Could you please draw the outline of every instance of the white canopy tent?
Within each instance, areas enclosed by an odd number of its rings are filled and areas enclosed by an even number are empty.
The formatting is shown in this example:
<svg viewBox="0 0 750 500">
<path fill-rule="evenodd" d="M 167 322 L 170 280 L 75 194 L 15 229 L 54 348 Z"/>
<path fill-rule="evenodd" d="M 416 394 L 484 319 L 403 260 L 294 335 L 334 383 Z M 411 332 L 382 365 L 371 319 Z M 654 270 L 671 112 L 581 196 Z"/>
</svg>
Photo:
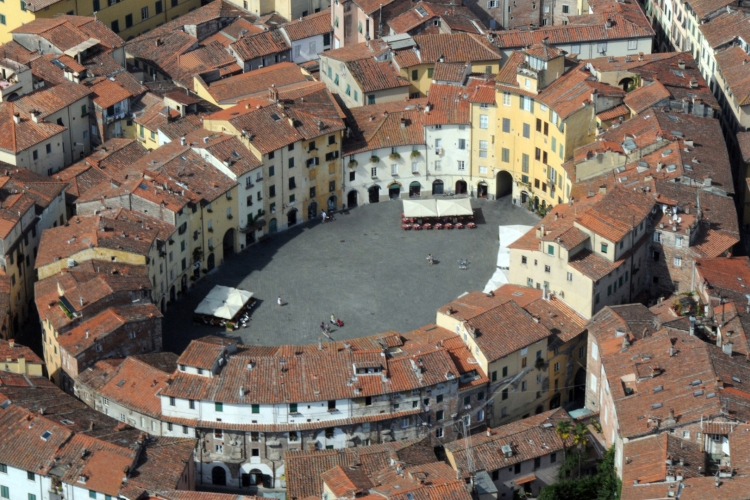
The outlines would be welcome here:
<svg viewBox="0 0 750 500">
<path fill-rule="evenodd" d="M 471 206 L 471 200 L 468 198 L 458 198 L 456 199 L 443 199 L 437 200 L 437 211 L 441 217 L 449 216 L 453 217 L 458 216 L 468 216 L 473 214 Z"/>
<path fill-rule="evenodd" d="M 435 199 L 426 199 L 424 200 L 403 200 L 404 214 L 405 217 L 413 218 L 428 217 L 438 217 L 437 202 Z"/>
<path fill-rule="evenodd" d="M 403 200 L 404 213 L 404 217 L 415 218 L 468 216 L 473 214 L 471 206 L 471 200 L 468 198 L 459 198 L 457 199 L 445 199 Z"/>
<path fill-rule="evenodd" d="M 200 314 L 207 315 L 229 320 L 234 319 L 242 309 L 253 296 L 253 293 L 247 291 L 234 288 L 216 285 L 198 306 L 195 311 L 196 314 Z"/>
</svg>

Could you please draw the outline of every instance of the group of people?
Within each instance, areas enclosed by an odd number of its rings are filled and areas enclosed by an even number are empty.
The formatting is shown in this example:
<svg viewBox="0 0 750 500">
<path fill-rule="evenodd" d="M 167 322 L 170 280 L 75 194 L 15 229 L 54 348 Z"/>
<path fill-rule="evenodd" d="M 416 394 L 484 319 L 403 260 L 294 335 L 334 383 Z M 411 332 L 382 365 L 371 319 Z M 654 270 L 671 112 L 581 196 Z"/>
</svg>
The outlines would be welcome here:
<svg viewBox="0 0 750 500">
<path fill-rule="evenodd" d="M 341 327 L 345 326 L 343 322 L 340 318 L 336 318 L 334 314 L 331 314 L 330 319 L 330 324 L 336 326 Z M 330 326 L 323 321 L 320 325 L 321 331 L 326 334 L 330 334 Z"/>
</svg>

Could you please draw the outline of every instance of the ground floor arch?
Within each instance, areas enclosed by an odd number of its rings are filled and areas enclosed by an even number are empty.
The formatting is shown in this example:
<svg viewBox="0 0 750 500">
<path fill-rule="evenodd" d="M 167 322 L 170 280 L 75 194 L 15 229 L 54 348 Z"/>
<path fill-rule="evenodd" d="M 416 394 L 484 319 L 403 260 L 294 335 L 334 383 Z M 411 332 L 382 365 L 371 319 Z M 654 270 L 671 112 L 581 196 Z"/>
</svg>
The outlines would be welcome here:
<svg viewBox="0 0 750 500">
<path fill-rule="evenodd" d="M 347 207 L 349 208 L 353 208 L 357 206 L 358 204 L 358 194 L 357 190 L 351 190 L 347 195 Z"/>
<path fill-rule="evenodd" d="M 388 194 L 390 199 L 398 199 L 400 198 L 401 188 L 402 188 L 401 184 L 397 182 L 392 182 L 388 187 Z"/>
<path fill-rule="evenodd" d="M 215 257 L 214 252 L 210 253 L 207 259 L 207 270 L 210 271 L 215 268 Z"/>
<path fill-rule="evenodd" d="M 246 463 L 242 465 L 240 470 L 242 487 L 252 487 L 256 486 L 273 487 L 273 472 L 269 466 L 261 463 Z"/>
<path fill-rule="evenodd" d="M 634 83 L 634 82 L 633 78 L 629 77 L 624 77 L 626 78 L 622 78 L 618 83 L 618 86 L 627 92 L 631 89 Z"/>
<path fill-rule="evenodd" d="M 287 224 L 289 227 L 294 226 L 297 222 L 297 215 L 298 211 L 296 208 L 292 208 L 287 214 Z"/>
<path fill-rule="evenodd" d="M 312 220 L 316 218 L 318 214 L 318 205 L 317 201 L 312 201 L 312 202 L 308 204 L 308 220 Z"/>
<path fill-rule="evenodd" d="M 225 468 L 221 466 L 214 466 L 211 472 L 212 484 L 217 485 L 225 486 L 227 483 L 227 474 Z"/>
<path fill-rule="evenodd" d="M 577 408 L 582 407 L 585 403 L 585 395 L 587 374 L 585 368 L 579 368 L 574 377 L 574 384 L 573 399 L 575 402 Z"/>
<path fill-rule="evenodd" d="M 369 203 L 375 203 L 379 202 L 380 190 L 381 189 L 379 185 L 372 185 L 368 190 L 368 195 Z"/>
<path fill-rule="evenodd" d="M 435 195 L 440 195 L 444 194 L 444 183 L 441 179 L 436 179 L 432 184 L 432 194 Z"/>
<path fill-rule="evenodd" d="M 484 181 L 480 181 L 477 185 L 477 197 L 480 198 L 487 198 L 488 196 L 488 186 L 486 182 Z"/>
<path fill-rule="evenodd" d="M 335 210 L 336 210 L 338 202 L 337 197 L 334 193 L 328 198 L 327 203 L 328 211 L 331 212 Z"/>
<path fill-rule="evenodd" d="M 236 232 L 234 228 L 229 228 L 225 233 L 223 239 L 223 246 L 224 256 L 233 255 L 235 248 L 235 238 Z"/>
<path fill-rule="evenodd" d="M 466 181 L 461 180 L 457 180 L 455 186 L 455 194 L 458 195 L 466 194 L 467 192 L 467 185 Z"/>
<path fill-rule="evenodd" d="M 174 302 L 176 299 L 176 287 L 173 285 L 172 285 L 169 292 L 170 302 Z"/>
<path fill-rule="evenodd" d="M 506 171 L 499 171 L 496 177 L 496 199 L 512 193 L 513 180 L 512 175 Z"/>
<path fill-rule="evenodd" d="M 421 185 L 418 181 L 414 181 L 410 183 L 409 188 L 409 196 L 410 198 L 415 197 L 420 197 L 421 193 Z"/>
<path fill-rule="evenodd" d="M 269 233 L 272 234 L 277 232 L 278 230 L 278 222 L 276 218 L 272 218 L 269 222 Z"/>
</svg>

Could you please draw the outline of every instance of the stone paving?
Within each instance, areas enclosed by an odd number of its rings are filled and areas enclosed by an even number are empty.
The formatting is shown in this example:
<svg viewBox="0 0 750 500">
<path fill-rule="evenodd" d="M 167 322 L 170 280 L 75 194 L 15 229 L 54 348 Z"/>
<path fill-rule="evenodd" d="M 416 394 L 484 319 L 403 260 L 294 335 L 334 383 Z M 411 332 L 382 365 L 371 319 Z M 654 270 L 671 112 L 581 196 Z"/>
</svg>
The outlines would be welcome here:
<svg viewBox="0 0 750 500">
<path fill-rule="evenodd" d="M 472 200 L 473 207 L 478 210 L 478 229 L 408 232 L 401 229 L 402 202 L 396 201 L 382 202 L 352 209 L 348 214 L 338 213 L 332 223 L 308 222 L 280 233 L 232 257 L 205 278 L 167 311 L 163 325 L 164 349 L 180 353 L 192 339 L 211 334 L 224 334 L 223 329 L 192 322 L 192 312 L 214 285 L 221 284 L 251 291 L 261 303 L 253 310 L 249 327 L 226 334 L 246 344 L 272 345 L 315 343 L 321 336 L 319 325 L 333 314 L 344 321 L 344 328 L 332 327 L 332 339 L 339 340 L 360 337 L 390 330 L 405 332 L 434 322 L 437 308 L 466 292 L 483 288 L 495 270 L 498 247 L 498 225 L 534 224 L 539 220 L 525 208 L 513 206 L 509 196 L 498 201 Z M 469 270 L 460 270 L 457 261 L 464 258 L 470 261 Z M 429 267 L 426 258 L 431 252 L 436 264 Z M 285 304 L 280 308 L 275 302 L 279 295 Z"/>
</svg>

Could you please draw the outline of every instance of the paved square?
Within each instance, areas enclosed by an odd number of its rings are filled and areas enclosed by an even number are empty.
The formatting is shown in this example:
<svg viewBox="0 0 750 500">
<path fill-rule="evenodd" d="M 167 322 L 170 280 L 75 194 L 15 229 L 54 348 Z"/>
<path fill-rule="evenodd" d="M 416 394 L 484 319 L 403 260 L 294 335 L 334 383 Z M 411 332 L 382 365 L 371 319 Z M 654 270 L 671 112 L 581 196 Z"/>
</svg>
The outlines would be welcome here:
<svg viewBox="0 0 750 500">
<path fill-rule="evenodd" d="M 261 303 L 254 310 L 248 327 L 227 334 L 246 344 L 274 345 L 315 343 L 321 335 L 319 325 L 333 314 L 344 321 L 344 328 L 332 327 L 332 337 L 336 340 L 360 337 L 390 330 L 405 332 L 435 321 L 436 309 L 467 291 L 482 289 L 495 271 L 498 248 L 498 225 L 534 224 L 539 220 L 524 207 L 512 206 L 510 196 L 497 201 L 472 200 L 472 205 L 479 210 L 478 229 L 408 232 L 401 229 L 400 215 L 403 206 L 400 201 L 383 202 L 356 208 L 348 214 L 336 214 L 336 221 L 323 224 L 318 221 L 295 227 L 230 258 L 169 309 L 165 316 L 163 327 L 165 351 L 182 352 L 190 340 L 210 334 L 224 334 L 223 329 L 192 322 L 193 310 L 215 284 L 250 290 Z M 471 262 L 468 270 L 459 270 L 457 261 L 464 258 Z M 431 252 L 437 264 L 429 267 L 426 258 Z M 282 308 L 275 304 L 278 295 L 286 302 Z"/>
</svg>

